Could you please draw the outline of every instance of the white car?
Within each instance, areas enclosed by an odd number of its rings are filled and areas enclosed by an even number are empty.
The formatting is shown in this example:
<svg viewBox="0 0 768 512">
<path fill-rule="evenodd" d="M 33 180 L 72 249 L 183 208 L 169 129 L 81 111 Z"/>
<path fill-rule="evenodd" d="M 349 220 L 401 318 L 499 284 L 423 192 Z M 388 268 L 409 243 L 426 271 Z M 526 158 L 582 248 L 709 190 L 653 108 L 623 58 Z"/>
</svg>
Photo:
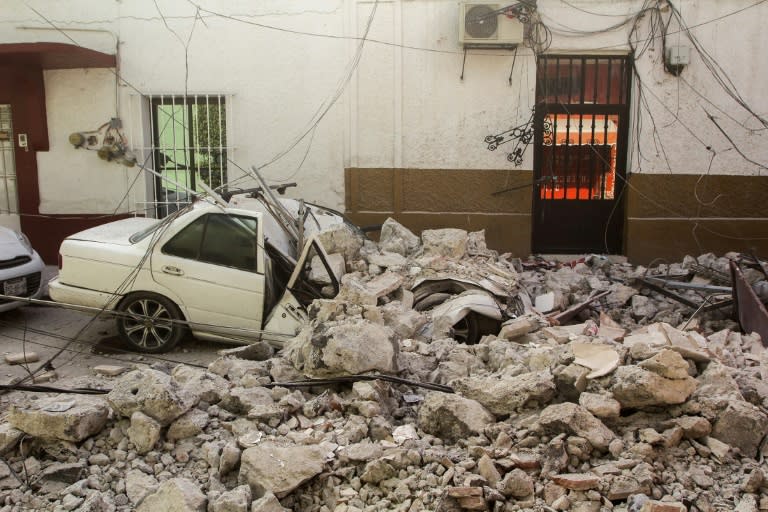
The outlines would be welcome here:
<svg viewBox="0 0 768 512">
<path fill-rule="evenodd" d="M 37 252 L 33 249 L 25 234 L 0 226 L 0 294 L 17 297 L 40 298 L 44 290 L 42 279 L 44 264 Z M 9 299 L 0 299 L 0 312 L 11 310 L 26 303 L 22 301 L 13 301 Z"/>
<path fill-rule="evenodd" d="M 235 196 L 229 203 L 198 201 L 164 219 L 130 218 L 103 225 L 70 236 L 60 245 L 60 275 L 49 283 L 49 293 L 54 301 L 116 311 L 118 331 L 122 339 L 133 349 L 145 352 L 162 352 L 170 349 L 181 339 L 188 326 L 195 338 L 242 342 L 264 339 L 278 345 L 296 334 L 306 319 L 304 310 L 315 298 L 334 297 L 339 290 L 338 277 L 329 264 L 326 252 L 314 234 L 327 227 L 345 222 L 341 215 L 323 208 L 288 199 L 271 202 L 259 194 L 255 197 Z M 300 227 L 296 219 L 305 219 Z"/>
</svg>

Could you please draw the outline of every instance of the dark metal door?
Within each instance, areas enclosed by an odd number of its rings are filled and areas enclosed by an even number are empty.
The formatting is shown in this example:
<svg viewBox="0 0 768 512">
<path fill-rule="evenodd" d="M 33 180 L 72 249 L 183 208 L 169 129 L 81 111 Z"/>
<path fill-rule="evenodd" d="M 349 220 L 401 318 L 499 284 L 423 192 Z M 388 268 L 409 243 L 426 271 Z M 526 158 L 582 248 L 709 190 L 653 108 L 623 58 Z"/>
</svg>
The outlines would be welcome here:
<svg viewBox="0 0 768 512">
<path fill-rule="evenodd" d="M 534 129 L 535 136 L 532 244 L 535 253 L 621 253 L 623 245 L 622 235 L 624 222 L 623 191 L 625 185 L 629 112 L 629 56 L 565 56 L 550 55 L 539 57 L 537 75 L 537 101 Z"/>
</svg>

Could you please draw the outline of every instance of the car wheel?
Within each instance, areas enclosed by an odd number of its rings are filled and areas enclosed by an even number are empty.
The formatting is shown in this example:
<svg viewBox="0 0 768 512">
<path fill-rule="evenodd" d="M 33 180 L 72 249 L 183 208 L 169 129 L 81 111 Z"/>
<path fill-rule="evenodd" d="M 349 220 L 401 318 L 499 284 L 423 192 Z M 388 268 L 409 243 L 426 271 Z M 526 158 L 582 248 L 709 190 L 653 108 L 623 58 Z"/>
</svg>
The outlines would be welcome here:
<svg viewBox="0 0 768 512">
<path fill-rule="evenodd" d="M 118 331 L 121 338 L 130 348 L 140 352 L 155 353 L 168 351 L 179 342 L 184 332 L 184 325 L 175 321 L 183 320 L 182 315 L 177 306 L 171 301 L 163 296 L 151 293 L 136 293 L 123 300 L 118 308 L 119 312 L 124 313 L 117 318 Z"/>
<path fill-rule="evenodd" d="M 453 338 L 459 342 L 469 345 L 477 344 L 482 336 L 480 330 L 480 322 L 477 314 L 473 312 L 470 312 L 452 327 Z"/>
</svg>

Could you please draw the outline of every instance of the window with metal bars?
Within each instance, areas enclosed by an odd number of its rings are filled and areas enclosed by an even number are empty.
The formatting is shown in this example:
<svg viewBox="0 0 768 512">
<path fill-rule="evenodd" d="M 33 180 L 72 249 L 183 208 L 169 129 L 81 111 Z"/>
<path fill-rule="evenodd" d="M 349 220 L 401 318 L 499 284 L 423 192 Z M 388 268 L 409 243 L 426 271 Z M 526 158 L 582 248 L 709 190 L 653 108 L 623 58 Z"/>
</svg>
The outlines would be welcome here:
<svg viewBox="0 0 768 512">
<path fill-rule="evenodd" d="M 175 211 L 190 201 L 190 191 L 202 193 L 201 181 L 214 189 L 227 183 L 227 112 L 225 96 L 219 95 L 179 96 L 166 95 L 153 97 L 150 102 L 151 124 L 153 142 L 152 149 L 155 170 L 165 178 L 155 178 L 154 195 L 157 217 L 163 217 Z"/>
<path fill-rule="evenodd" d="M 539 162 L 542 184 L 539 188 L 540 198 L 548 200 L 566 199 L 577 200 L 613 200 L 616 195 L 617 172 L 623 175 L 623 167 L 618 165 L 617 157 L 626 145 L 626 131 L 621 129 L 628 117 L 630 62 L 628 56 L 592 56 L 548 55 L 539 58 L 537 73 L 537 101 L 543 114 L 543 135 Z"/>
</svg>

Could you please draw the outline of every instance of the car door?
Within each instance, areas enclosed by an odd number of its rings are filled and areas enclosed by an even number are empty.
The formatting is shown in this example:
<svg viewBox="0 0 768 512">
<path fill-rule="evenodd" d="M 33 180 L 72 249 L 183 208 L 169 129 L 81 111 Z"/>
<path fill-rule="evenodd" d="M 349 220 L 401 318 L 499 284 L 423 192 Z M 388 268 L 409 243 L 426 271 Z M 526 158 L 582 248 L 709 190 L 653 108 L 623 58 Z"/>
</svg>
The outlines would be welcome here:
<svg viewBox="0 0 768 512">
<path fill-rule="evenodd" d="M 264 268 L 261 244 L 261 228 L 258 215 L 222 213 L 206 213 L 198 217 L 164 241 L 153 253 L 151 264 L 153 279 L 173 292 L 183 303 L 190 322 L 215 326 L 251 329 L 260 329 L 264 304 Z M 192 330 L 202 330 L 194 326 Z"/>
</svg>

